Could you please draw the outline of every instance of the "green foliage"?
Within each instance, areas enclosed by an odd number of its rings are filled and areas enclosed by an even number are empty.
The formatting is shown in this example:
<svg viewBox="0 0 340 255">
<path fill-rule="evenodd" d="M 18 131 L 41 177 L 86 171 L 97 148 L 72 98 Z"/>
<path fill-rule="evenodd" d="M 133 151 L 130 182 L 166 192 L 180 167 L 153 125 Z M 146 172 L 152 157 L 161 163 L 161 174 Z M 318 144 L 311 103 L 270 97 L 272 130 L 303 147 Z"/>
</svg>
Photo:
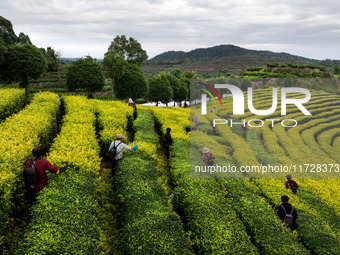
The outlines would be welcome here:
<svg viewBox="0 0 340 255">
<path fill-rule="evenodd" d="M 7 117 L 19 111 L 25 104 L 26 98 L 24 90 L 20 89 L 11 88 L 9 89 L 4 89 L 0 90 L 0 122 L 3 120 Z"/>
<path fill-rule="evenodd" d="M 148 84 L 149 88 L 148 92 L 147 97 L 148 100 L 156 102 L 160 101 L 165 104 L 170 102 L 173 96 L 173 91 L 171 87 L 170 83 L 166 77 L 166 73 L 161 73 L 156 76 L 152 75 L 148 78 Z"/>
<path fill-rule="evenodd" d="M 56 53 L 54 49 L 50 47 L 47 47 L 47 49 L 41 48 L 41 50 L 44 56 L 46 57 L 48 65 L 47 70 L 47 72 L 57 72 L 58 70 L 58 53 Z"/>
<path fill-rule="evenodd" d="M 251 50 L 243 48 L 233 45 L 220 45 L 212 47 L 195 49 L 188 52 L 178 51 L 171 51 L 165 52 L 154 57 L 151 61 L 162 61 L 167 63 L 176 61 L 178 63 L 185 60 L 192 61 L 211 61 L 226 58 L 245 56 L 258 56 L 264 58 L 269 58 L 286 59 L 312 60 L 306 58 L 286 53 L 277 53 L 269 51 L 265 51 Z"/>
<path fill-rule="evenodd" d="M 18 37 L 18 41 L 17 44 L 22 45 L 29 44 L 27 45 L 32 45 L 32 43 L 28 35 L 25 35 L 25 34 L 21 32 Z"/>
<path fill-rule="evenodd" d="M 170 74 L 174 76 L 179 79 L 180 79 L 182 74 L 181 69 L 177 68 L 173 68 L 175 69 L 172 69 L 170 73 L 172 73 Z"/>
<path fill-rule="evenodd" d="M 180 79 L 173 75 L 169 73 L 167 73 L 166 76 L 167 80 L 168 80 L 173 91 L 173 95 L 172 100 L 173 98 L 174 102 L 180 102 L 186 100 L 188 97 L 189 91 L 186 85 Z"/>
<path fill-rule="evenodd" d="M 240 87 L 242 91 L 247 91 L 248 87 L 252 87 L 252 84 L 250 79 L 244 78 L 245 79 L 241 79 L 240 86 Z"/>
<path fill-rule="evenodd" d="M 38 145 L 47 146 L 54 128 L 54 123 L 55 107 L 53 103 L 59 101 L 58 95 L 48 92 L 35 93 L 31 104 L 18 113 L 6 119 L 0 126 L 0 144 L 2 145 L 0 148 L 0 191 L 0 245 L 2 242 L 2 237 L 5 229 L 11 220 L 10 216 L 13 209 L 13 197 L 16 192 L 22 195 L 24 191 L 23 187 L 22 172 L 23 163 L 31 157 L 31 152 L 33 147 Z M 22 185 L 13 185 L 18 181 Z M 57 112 L 59 107 L 58 105 Z"/>
<path fill-rule="evenodd" d="M 22 45 L 26 45 L 24 44 L 32 45 L 32 43 L 28 35 L 25 35 L 22 31 L 17 37 L 13 29 L 12 23 L 8 20 L 1 16 L 0 17 L 0 41 L 3 41 L 4 44 L 8 46 L 9 45 L 15 45 L 13 44 Z"/>
<path fill-rule="evenodd" d="M 147 84 L 147 82 L 144 74 L 140 69 L 138 65 L 132 64 L 127 64 L 127 65 L 124 72 L 122 76 L 118 77 L 115 82 L 114 93 L 118 100 L 119 99 L 125 99 L 130 97 L 134 99 L 138 98 L 136 97 L 143 98 L 146 94 L 148 89 Z"/>
<path fill-rule="evenodd" d="M 31 222 L 20 245 L 19 254 L 34 254 L 38 249 L 40 254 L 100 254 L 100 237 L 97 225 L 97 213 L 99 210 L 95 195 L 98 178 L 98 173 L 100 168 L 99 147 L 95 131 L 95 125 L 96 119 L 91 102 L 84 97 L 76 97 L 71 96 L 63 98 L 66 114 L 63 119 L 63 123 L 61 131 L 52 144 L 48 159 L 53 164 L 60 165 L 62 161 L 69 161 L 69 166 L 65 172 L 55 175 L 49 176 L 49 184 L 38 194 L 37 201 L 32 207 L 31 212 Z"/>
<path fill-rule="evenodd" d="M 35 46 L 25 44 L 27 45 L 12 45 L 8 46 L 4 54 L 4 63 L 2 69 L 2 78 L 9 82 L 20 82 L 20 86 L 27 90 L 29 79 L 39 78 L 41 74 L 45 72 L 47 67 L 47 63 L 45 58 L 42 54 L 40 50 Z"/>
<path fill-rule="evenodd" d="M 337 65 L 333 67 L 333 73 L 336 75 L 340 75 L 340 66 L 338 65 Z"/>
<path fill-rule="evenodd" d="M 85 57 L 87 58 L 82 58 L 78 60 L 73 62 L 71 66 L 69 67 L 66 78 L 66 86 L 69 91 L 74 91 L 80 88 L 85 89 L 90 94 L 102 89 L 105 84 L 105 80 L 104 73 L 100 64 L 94 59 L 89 56 Z"/>
<path fill-rule="evenodd" d="M 151 112 L 139 110 L 137 119 L 134 124 L 134 128 L 136 132 L 135 137 L 141 147 L 132 155 L 126 156 L 118 165 L 118 171 L 115 176 L 115 184 L 117 195 L 117 201 L 121 214 L 120 214 L 122 226 L 121 232 L 123 236 L 122 248 L 125 254 L 156 254 L 191 254 L 189 243 L 184 234 L 178 215 L 172 211 L 167 197 L 158 177 L 157 165 L 154 156 L 158 142 L 158 137 L 156 133 L 153 129 L 153 120 Z M 145 145 L 145 150 L 140 150 Z"/>
<path fill-rule="evenodd" d="M 250 67 L 246 70 L 250 72 L 255 71 L 259 71 L 263 69 L 263 67 Z"/>
<path fill-rule="evenodd" d="M 18 39 L 13 29 L 12 23 L 8 20 L 1 16 L 0 17 L 0 38 L 1 38 L 5 45 L 9 45 L 16 44 L 16 43 Z"/>
<path fill-rule="evenodd" d="M 126 62 L 122 56 L 118 56 L 114 51 L 110 51 L 106 52 L 103 60 L 103 64 L 104 70 L 106 77 L 112 78 L 111 79 L 112 99 L 114 98 L 114 94 L 115 80 L 121 76 L 123 75 L 126 66 Z"/>
<path fill-rule="evenodd" d="M 95 198 L 95 189 L 96 175 L 91 172 L 83 172 L 73 166 L 69 166 L 66 172 L 54 177 L 41 193 L 38 197 L 38 202 L 31 208 L 31 220 L 30 225 L 17 252 L 19 254 L 35 254 L 38 250 L 40 254 L 100 254 L 99 235 L 97 227 L 97 223 L 96 214 L 98 210 Z"/>
<path fill-rule="evenodd" d="M 198 76 L 195 71 L 191 71 L 187 70 L 183 72 L 182 71 L 181 78 L 182 82 L 184 83 L 188 91 L 187 101 L 188 100 L 190 99 L 190 93 L 191 93 L 190 89 L 191 79 L 195 78 L 199 77 Z"/>
<path fill-rule="evenodd" d="M 145 50 L 142 49 L 141 45 L 138 41 L 131 37 L 128 40 L 125 35 L 119 36 L 117 35 L 111 43 L 108 49 L 108 52 L 112 52 L 113 53 L 117 56 L 121 57 L 130 63 L 134 63 L 140 66 L 148 57 Z"/>
</svg>

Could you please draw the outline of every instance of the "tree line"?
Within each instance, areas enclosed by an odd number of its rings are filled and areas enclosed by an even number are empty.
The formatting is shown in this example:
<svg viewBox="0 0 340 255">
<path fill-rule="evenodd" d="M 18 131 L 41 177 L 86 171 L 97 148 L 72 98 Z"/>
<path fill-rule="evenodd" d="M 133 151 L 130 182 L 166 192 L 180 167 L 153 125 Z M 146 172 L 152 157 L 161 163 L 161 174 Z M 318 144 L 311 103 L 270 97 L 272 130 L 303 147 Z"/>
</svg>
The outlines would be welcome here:
<svg viewBox="0 0 340 255">
<path fill-rule="evenodd" d="M 90 97 L 94 92 L 102 90 L 105 85 L 105 79 L 111 80 L 112 95 L 112 99 L 125 99 L 130 97 L 134 99 L 142 98 L 149 101 L 161 102 L 166 104 L 172 101 L 181 102 L 189 99 L 189 91 L 190 79 L 196 75 L 194 72 L 188 71 L 182 73 L 178 68 L 170 72 L 164 72 L 146 77 L 139 67 L 148 59 L 148 55 L 139 42 L 132 37 L 128 38 L 124 35 L 114 37 L 104 56 L 103 62 L 98 61 L 90 56 L 86 56 L 75 61 L 67 68 L 66 79 L 66 88 L 70 91 L 75 91 L 78 89 L 85 89 Z M 35 47 L 28 36 L 21 32 L 17 37 L 10 21 L 0 16 L 0 81 L 6 83 L 19 83 L 20 88 L 25 88 L 26 95 L 30 79 L 38 79 L 43 74 L 47 72 L 60 72 L 59 62 L 60 53 L 49 47 L 47 49 Z"/>
</svg>

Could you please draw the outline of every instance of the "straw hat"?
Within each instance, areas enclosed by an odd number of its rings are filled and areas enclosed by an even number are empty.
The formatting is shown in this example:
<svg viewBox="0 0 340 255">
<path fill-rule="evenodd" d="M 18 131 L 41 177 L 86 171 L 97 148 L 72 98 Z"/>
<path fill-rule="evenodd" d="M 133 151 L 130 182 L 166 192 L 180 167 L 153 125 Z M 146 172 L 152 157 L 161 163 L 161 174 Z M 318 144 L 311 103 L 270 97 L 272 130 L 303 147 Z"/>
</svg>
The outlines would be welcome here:
<svg viewBox="0 0 340 255">
<path fill-rule="evenodd" d="M 202 153 L 208 153 L 209 151 L 210 150 L 206 147 L 204 147 L 202 151 Z"/>
<path fill-rule="evenodd" d="M 118 139 L 124 139 L 125 137 L 121 134 L 117 134 L 116 137 Z"/>
</svg>

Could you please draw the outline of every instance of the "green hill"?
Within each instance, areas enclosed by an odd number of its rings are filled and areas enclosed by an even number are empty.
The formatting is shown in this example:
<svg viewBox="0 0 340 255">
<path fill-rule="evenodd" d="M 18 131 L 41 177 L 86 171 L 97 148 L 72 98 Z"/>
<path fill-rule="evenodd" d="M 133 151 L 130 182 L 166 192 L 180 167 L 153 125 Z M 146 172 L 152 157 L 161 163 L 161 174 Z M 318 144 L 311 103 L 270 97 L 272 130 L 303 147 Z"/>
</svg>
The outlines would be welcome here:
<svg viewBox="0 0 340 255">
<path fill-rule="evenodd" d="M 158 55 L 151 59 L 151 61 L 178 61 L 189 60 L 206 61 L 210 61 L 228 57 L 236 56 L 253 55 L 267 58 L 290 59 L 301 60 L 310 62 L 314 62 L 318 60 L 316 60 L 294 55 L 287 53 L 282 52 L 278 53 L 265 50 L 251 50 L 243 48 L 233 45 L 221 45 L 213 47 L 195 49 L 188 52 L 180 51 L 169 51 Z"/>
</svg>

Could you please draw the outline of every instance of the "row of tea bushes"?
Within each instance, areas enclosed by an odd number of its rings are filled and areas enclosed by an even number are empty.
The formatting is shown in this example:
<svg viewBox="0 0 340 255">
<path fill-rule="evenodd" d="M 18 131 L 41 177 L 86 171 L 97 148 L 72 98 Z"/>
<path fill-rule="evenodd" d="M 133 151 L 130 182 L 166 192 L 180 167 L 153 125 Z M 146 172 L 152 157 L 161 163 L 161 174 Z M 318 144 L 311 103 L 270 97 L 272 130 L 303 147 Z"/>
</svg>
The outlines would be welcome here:
<svg viewBox="0 0 340 255">
<path fill-rule="evenodd" d="M 159 179 L 158 174 L 156 153 L 159 146 L 158 141 L 158 137 L 153 128 L 153 120 L 152 115 L 149 111 L 138 110 L 138 116 L 134 123 L 135 138 L 134 142 L 139 145 L 137 151 L 132 154 L 129 152 L 124 152 L 125 156 L 118 164 L 114 178 L 114 183 L 116 198 L 116 202 L 118 209 L 121 226 L 120 232 L 122 236 L 121 249 L 124 254 L 191 254 L 189 242 L 185 236 L 181 225 L 179 216 L 171 209 L 168 198 Z"/>
<path fill-rule="evenodd" d="M 48 158 L 52 164 L 56 164 L 60 165 L 62 161 L 69 161 L 69 166 L 66 172 L 55 175 L 49 174 L 49 184 L 42 190 L 38 196 L 37 201 L 32 207 L 31 212 L 31 221 L 17 254 L 24 254 L 46 254 L 100 254 L 100 234 L 98 228 L 98 221 L 97 214 L 99 210 L 98 204 L 96 200 L 96 193 L 100 164 L 99 154 L 100 150 L 96 136 L 95 126 L 96 120 L 95 114 L 89 100 L 84 97 L 67 96 L 63 98 L 66 114 L 63 119 L 61 131 L 53 142 Z"/>
<path fill-rule="evenodd" d="M 23 89 L 10 88 L 8 89 L 0 89 L 0 122 L 9 116 L 17 112 L 22 109 L 22 108 L 25 104 L 26 97 L 25 94 L 25 90 Z"/>
<path fill-rule="evenodd" d="M 174 141 L 170 151 L 170 171 L 173 188 L 173 203 L 176 209 L 180 214 L 185 224 L 185 230 L 190 233 L 190 238 L 193 250 L 197 254 L 259 254 L 256 247 L 251 242 L 242 223 L 233 209 L 228 197 L 228 192 L 213 179 L 205 178 L 192 178 L 190 175 L 190 145 L 189 136 L 186 132 L 189 125 L 189 110 L 181 112 L 177 110 L 167 109 L 164 111 L 158 109 L 150 108 L 154 115 L 157 123 L 164 135 L 167 127 L 174 129 Z M 194 150 L 193 153 L 197 154 L 196 158 L 200 158 L 199 150 Z M 176 121 L 181 118 L 185 121 Z"/>
<path fill-rule="evenodd" d="M 42 92 L 35 94 L 31 103 L 18 113 L 7 118 L 4 122 L 0 124 L 0 200 L 0 245 L 2 242 L 3 234 L 6 227 L 10 220 L 9 216 L 13 208 L 12 200 L 14 199 L 13 194 L 16 192 L 23 193 L 24 191 L 22 174 L 23 170 L 23 166 L 26 161 L 32 157 L 32 149 L 38 145 L 47 146 L 49 140 L 53 132 L 55 111 L 55 107 L 53 102 L 60 102 L 59 95 L 48 92 Z"/>
</svg>

